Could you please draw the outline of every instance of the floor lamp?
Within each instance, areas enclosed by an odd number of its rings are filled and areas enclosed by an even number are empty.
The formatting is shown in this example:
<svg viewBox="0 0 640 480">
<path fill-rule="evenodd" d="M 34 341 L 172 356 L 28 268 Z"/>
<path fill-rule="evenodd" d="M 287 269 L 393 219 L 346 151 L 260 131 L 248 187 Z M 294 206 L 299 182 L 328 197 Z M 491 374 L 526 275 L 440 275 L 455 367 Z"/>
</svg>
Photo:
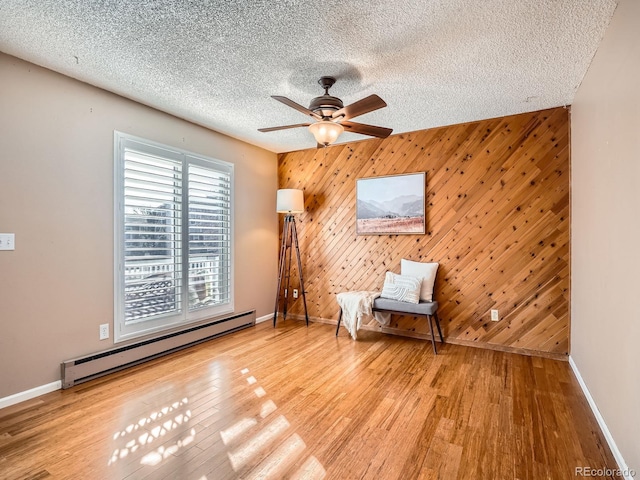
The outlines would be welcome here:
<svg viewBox="0 0 640 480">
<path fill-rule="evenodd" d="M 309 322 L 303 277 L 301 260 L 296 227 L 295 219 L 293 214 L 304 212 L 304 200 L 303 191 L 298 189 L 281 189 L 277 191 L 277 213 L 285 213 L 284 223 L 282 233 L 282 241 L 280 251 L 278 284 L 275 304 L 273 322 L 275 328 L 281 297 L 282 289 L 284 286 L 283 313 L 283 318 L 286 319 L 288 302 L 291 273 L 292 254 L 294 249 L 297 262 L 298 275 L 299 279 L 299 289 L 302 296 L 307 326 Z"/>
</svg>

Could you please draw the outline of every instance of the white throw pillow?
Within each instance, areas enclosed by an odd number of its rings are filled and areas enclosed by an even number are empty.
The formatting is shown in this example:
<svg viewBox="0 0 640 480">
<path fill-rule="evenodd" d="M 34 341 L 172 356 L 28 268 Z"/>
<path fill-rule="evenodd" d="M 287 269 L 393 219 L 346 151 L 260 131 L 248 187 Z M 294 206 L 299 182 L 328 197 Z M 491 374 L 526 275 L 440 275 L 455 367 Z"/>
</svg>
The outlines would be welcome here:
<svg viewBox="0 0 640 480">
<path fill-rule="evenodd" d="M 401 262 L 401 275 L 405 276 L 405 275 L 417 277 L 422 279 L 422 282 L 420 294 L 420 300 L 428 302 L 433 302 L 433 292 L 437 271 L 439 264 L 435 263 L 418 262 L 402 259 Z"/>
<path fill-rule="evenodd" d="M 419 303 L 420 297 L 421 279 L 414 276 L 405 276 L 396 274 L 391 272 L 386 272 L 385 280 L 382 291 L 381 297 L 394 300 L 416 304 Z"/>
</svg>

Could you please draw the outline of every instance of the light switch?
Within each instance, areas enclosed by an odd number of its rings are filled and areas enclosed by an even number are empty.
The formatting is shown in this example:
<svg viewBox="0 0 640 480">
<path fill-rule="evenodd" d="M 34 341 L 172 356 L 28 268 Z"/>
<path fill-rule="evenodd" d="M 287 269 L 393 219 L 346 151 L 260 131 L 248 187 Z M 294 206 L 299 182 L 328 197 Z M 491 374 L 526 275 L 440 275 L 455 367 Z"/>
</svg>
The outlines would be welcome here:
<svg viewBox="0 0 640 480">
<path fill-rule="evenodd" d="M 0 233 L 0 250 L 15 250 L 15 234 L 11 233 Z"/>
</svg>

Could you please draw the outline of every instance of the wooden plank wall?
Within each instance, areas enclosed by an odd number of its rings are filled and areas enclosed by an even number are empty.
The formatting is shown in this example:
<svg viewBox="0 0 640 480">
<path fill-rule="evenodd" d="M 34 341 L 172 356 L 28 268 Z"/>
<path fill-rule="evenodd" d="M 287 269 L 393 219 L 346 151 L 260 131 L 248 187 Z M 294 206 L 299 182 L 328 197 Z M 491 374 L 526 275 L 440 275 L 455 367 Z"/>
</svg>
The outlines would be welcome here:
<svg viewBox="0 0 640 480">
<path fill-rule="evenodd" d="M 569 110 L 560 108 L 391 136 L 387 140 L 373 139 L 329 147 L 279 154 L 279 187 L 304 189 L 306 212 L 297 216 L 309 314 L 316 319 L 337 319 L 336 293 L 353 290 L 380 290 L 387 270 L 399 273 L 400 259 L 440 262 L 435 292 L 445 336 L 455 343 L 472 344 L 497 349 L 566 356 L 569 350 L 570 227 Z M 358 178 L 426 171 L 427 234 L 418 235 L 357 236 L 355 228 L 355 183 Z M 393 316 L 392 331 L 420 337 L 428 333 L 426 322 L 418 318 Z M 500 309 L 500 322 L 490 322 L 490 309 Z M 303 312 L 300 299 L 289 308 L 293 314 Z"/>
</svg>

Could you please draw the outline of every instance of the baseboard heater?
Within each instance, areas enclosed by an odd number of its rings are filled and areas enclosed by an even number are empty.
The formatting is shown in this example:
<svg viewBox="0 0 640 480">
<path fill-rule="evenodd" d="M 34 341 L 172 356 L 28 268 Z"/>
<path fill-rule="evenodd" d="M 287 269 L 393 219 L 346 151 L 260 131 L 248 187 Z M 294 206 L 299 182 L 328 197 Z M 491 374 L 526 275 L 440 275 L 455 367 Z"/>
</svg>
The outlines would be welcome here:
<svg viewBox="0 0 640 480">
<path fill-rule="evenodd" d="M 256 316 L 255 310 L 245 312 L 197 326 L 141 342 L 120 347 L 66 361 L 61 364 L 62 384 L 63 389 L 69 388 L 73 386 L 150 360 L 174 352 L 223 335 L 255 325 Z"/>
</svg>

